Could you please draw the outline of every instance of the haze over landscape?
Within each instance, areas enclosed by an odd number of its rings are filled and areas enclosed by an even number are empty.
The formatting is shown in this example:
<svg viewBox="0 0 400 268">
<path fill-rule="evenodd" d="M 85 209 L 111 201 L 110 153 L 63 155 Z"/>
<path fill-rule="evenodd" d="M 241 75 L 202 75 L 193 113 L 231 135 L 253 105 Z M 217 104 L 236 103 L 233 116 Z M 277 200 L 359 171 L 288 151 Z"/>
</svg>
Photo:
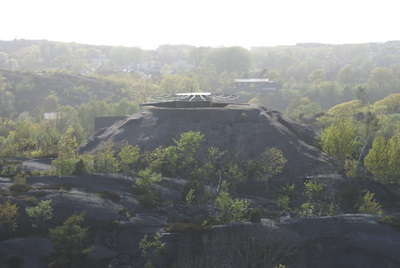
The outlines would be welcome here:
<svg viewBox="0 0 400 268">
<path fill-rule="evenodd" d="M 400 43 L 396 6 L 389 0 L 372 2 L 303 0 L 249 1 L 118 0 L 112 1 L 8 0 L 1 4 L 0 29 L 0 267 L 58 268 L 73 267 L 169 267 L 173 268 L 246 267 L 302 268 L 324 267 L 385 268 L 400 267 L 400 58 Z"/>
<path fill-rule="evenodd" d="M 27 39 L 44 39 L 54 41 L 83 43 L 96 45 L 135 46 L 144 49 L 154 49 L 163 44 L 184 44 L 196 46 L 240 46 L 248 48 L 255 46 L 293 45 L 304 42 L 315 42 L 333 44 L 384 42 L 399 39 L 397 28 L 397 9 L 394 1 L 384 0 L 378 2 L 340 1 L 322 1 L 312 0 L 296 1 L 290 0 L 267 2 L 257 0 L 241 1 L 184 1 L 180 0 L 162 1 L 158 0 L 144 1 L 129 1 L 125 0 L 107 1 L 83 1 L 73 0 L 64 2 L 45 0 L 32 1 L 24 0 L 3 2 L 2 7 L 0 40 Z"/>
</svg>

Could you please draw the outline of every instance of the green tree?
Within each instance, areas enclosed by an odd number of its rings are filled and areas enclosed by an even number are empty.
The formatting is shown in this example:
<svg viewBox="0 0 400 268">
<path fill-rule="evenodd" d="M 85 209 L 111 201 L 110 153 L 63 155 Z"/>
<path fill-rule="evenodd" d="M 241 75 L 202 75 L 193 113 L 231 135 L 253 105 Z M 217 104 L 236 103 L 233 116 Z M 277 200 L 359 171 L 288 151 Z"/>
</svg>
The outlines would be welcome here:
<svg viewBox="0 0 400 268">
<path fill-rule="evenodd" d="M 0 86 L 0 117 L 11 117 L 15 114 L 16 110 L 15 109 L 15 103 L 16 99 L 14 94 L 11 92 L 1 88 L 1 84 Z"/>
<path fill-rule="evenodd" d="M 200 148 L 201 144 L 204 140 L 204 134 L 198 132 L 191 131 L 182 133 L 179 140 L 172 139 L 176 145 L 172 147 L 169 153 L 168 158 L 169 163 L 173 166 L 177 166 L 179 173 L 185 176 L 190 176 L 190 173 L 197 169 L 198 165 L 198 158 L 196 155 Z"/>
<path fill-rule="evenodd" d="M 57 112 L 59 108 L 59 99 L 55 93 L 53 94 L 51 94 L 45 97 L 41 105 L 41 106 L 40 110 L 44 113 L 55 112 Z"/>
<path fill-rule="evenodd" d="M 315 115 L 321 112 L 322 112 L 321 105 L 316 102 L 310 102 L 306 104 L 302 104 L 296 107 L 290 115 L 290 117 L 294 118 L 295 119 L 299 118 L 300 119 L 307 118 L 311 118 Z"/>
<path fill-rule="evenodd" d="M 199 87 L 195 80 L 191 79 L 191 78 L 180 75 L 165 75 L 161 81 L 160 83 L 161 89 L 161 93 L 163 94 L 167 94 L 172 95 L 178 93 L 196 91 L 200 88 Z"/>
<path fill-rule="evenodd" d="M 374 177 L 374 179 L 382 182 L 386 182 L 399 183 L 400 169 L 400 139 L 397 135 L 387 141 L 382 137 L 377 137 L 374 141 L 371 148 L 368 153 L 364 160 L 364 165 L 367 169 Z"/>
<path fill-rule="evenodd" d="M 307 202 L 306 202 L 301 205 L 301 214 L 305 216 L 309 216 L 322 213 L 322 206 L 321 202 L 320 193 L 324 188 L 322 184 L 317 183 L 317 182 L 308 181 L 304 183 L 304 195 L 306 198 Z"/>
<path fill-rule="evenodd" d="M 52 200 L 50 199 L 48 200 L 44 200 L 40 202 L 37 206 L 32 207 L 28 207 L 25 209 L 27 214 L 32 220 L 33 221 L 32 226 L 36 228 L 38 227 L 39 228 L 43 231 L 45 231 L 46 223 L 48 220 L 52 219 L 53 215 L 53 209 L 51 206 Z"/>
<path fill-rule="evenodd" d="M 17 224 L 17 219 L 19 216 L 18 210 L 18 206 L 15 204 L 13 204 L 8 200 L 1 204 L 0 205 L 0 233 L 11 232 L 15 231 L 18 225 Z"/>
<path fill-rule="evenodd" d="M 142 253 L 142 257 L 146 258 L 148 260 L 143 267 L 145 268 L 149 268 L 158 267 L 158 265 L 156 266 L 159 257 L 164 253 L 165 247 L 165 242 L 161 242 L 163 235 L 159 233 L 156 233 L 153 239 L 148 239 L 150 238 L 146 235 L 142 238 L 139 244 L 139 248 L 141 249 Z"/>
<path fill-rule="evenodd" d="M 229 184 L 225 181 L 223 181 L 220 192 L 218 196 L 215 201 L 215 205 L 218 210 L 218 219 L 225 223 L 241 221 L 243 218 L 246 210 L 249 204 L 247 200 L 234 199 L 229 195 L 228 188 Z"/>
<path fill-rule="evenodd" d="M 283 153 L 279 148 L 269 147 L 263 152 L 254 160 L 250 160 L 248 163 L 248 176 L 257 178 L 260 181 L 267 181 L 273 176 L 278 174 L 282 172 L 287 160 L 283 155 Z"/>
<path fill-rule="evenodd" d="M 115 173 L 119 171 L 120 167 L 119 163 L 117 159 L 114 155 L 115 154 L 114 147 L 114 143 L 111 139 L 103 145 L 101 149 L 99 149 L 94 158 L 94 168 L 95 172 L 100 173 L 108 174 L 111 173 Z"/>
<path fill-rule="evenodd" d="M 249 51 L 241 47 L 228 47 L 226 48 L 218 48 L 213 50 L 209 55 L 207 59 L 208 63 L 213 64 L 216 68 L 217 73 L 220 74 L 225 71 L 229 73 L 236 72 L 240 74 L 248 72 L 250 66 L 251 60 Z"/>
<path fill-rule="evenodd" d="M 85 248 L 83 242 L 87 235 L 88 228 L 83 228 L 81 225 L 84 220 L 84 212 L 78 215 L 74 213 L 74 214 L 64 221 L 63 225 L 59 226 L 54 229 L 49 229 L 50 237 L 54 244 L 54 248 L 50 255 L 50 260 L 49 267 L 84 267 L 84 257 L 91 252 L 91 248 Z"/>
<path fill-rule="evenodd" d="M 141 154 L 139 146 L 134 146 L 127 144 L 120 151 L 117 155 L 119 160 L 120 165 L 123 172 L 132 173 L 134 173 L 139 161 Z"/>
<path fill-rule="evenodd" d="M 348 64 L 346 65 L 340 69 L 336 76 L 336 79 L 339 83 L 344 84 L 352 84 L 356 83 L 355 77 L 356 77 L 355 71 L 353 66 L 350 64 Z"/>
<path fill-rule="evenodd" d="M 204 47 L 198 47 L 191 49 L 191 50 L 188 56 L 189 61 L 196 67 L 199 67 L 206 59 L 206 58 L 210 51 L 210 48 Z"/>
<path fill-rule="evenodd" d="M 161 180 L 161 174 L 157 173 L 153 173 L 150 169 L 140 170 L 139 172 L 136 179 L 135 184 L 144 189 L 145 189 L 146 192 L 149 192 L 150 190 L 151 185 L 154 183 L 160 182 Z"/>
<path fill-rule="evenodd" d="M 116 65 L 122 68 L 125 68 L 132 67 L 141 62 L 144 56 L 144 51 L 139 48 L 133 47 L 126 47 L 118 46 L 116 47 L 112 47 L 111 51 L 110 52 L 110 61 Z"/>
<path fill-rule="evenodd" d="M 55 171 L 56 175 L 70 175 L 73 173 L 77 159 L 77 156 L 75 151 L 78 145 L 73 128 L 70 127 L 62 137 L 58 145 L 58 155 L 56 159 L 52 161 L 52 166 L 55 167 Z"/>
<path fill-rule="evenodd" d="M 394 74 L 392 69 L 387 67 L 377 67 L 372 70 L 369 77 L 367 82 L 368 84 L 368 89 L 369 93 L 374 100 L 381 99 L 391 93 L 395 93 L 398 87 L 396 85 L 396 78 Z"/>
<path fill-rule="evenodd" d="M 335 123 L 324 129 L 321 135 L 322 148 L 325 152 L 336 160 L 338 164 L 344 167 L 345 160 L 353 154 L 358 151 L 357 148 L 359 144 L 357 136 L 356 127 L 354 121 L 352 117 L 347 116 L 338 118 Z"/>
<path fill-rule="evenodd" d="M 372 105 L 372 108 L 375 113 L 392 113 L 400 111 L 400 93 L 393 93 L 380 100 L 376 102 Z"/>
<path fill-rule="evenodd" d="M 308 78 L 313 84 L 317 85 L 322 82 L 326 80 L 326 73 L 325 69 L 316 69 L 310 74 Z"/>
<path fill-rule="evenodd" d="M 32 152 L 32 157 L 49 157 L 49 156 L 53 157 L 58 154 L 59 144 L 62 134 L 57 131 L 57 130 L 51 122 L 46 121 L 42 121 L 40 124 L 37 135 L 38 143 L 36 152 Z"/>
</svg>

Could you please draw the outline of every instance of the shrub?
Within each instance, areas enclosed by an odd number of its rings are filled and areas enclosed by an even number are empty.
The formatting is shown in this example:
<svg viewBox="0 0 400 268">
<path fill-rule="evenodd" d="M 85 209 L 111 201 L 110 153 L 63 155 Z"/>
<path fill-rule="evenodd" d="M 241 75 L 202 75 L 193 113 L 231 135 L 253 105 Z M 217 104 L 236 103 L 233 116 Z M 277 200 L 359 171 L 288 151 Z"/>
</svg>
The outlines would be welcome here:
<svg viewBox="0 0 400 268">
<path fill-rule="evenodd" d="M 78 175 L 85 174 L 86 172 L 85 164 L 83 159 L 79 159 L 75 164 L 74 169 L 72 173 L 72 175 Z"/>
<path fill-rule="evenodd" d="M 51 199 L 47 200 L 44 200 L 40 202 L 37 206 L 33 207 L 28 207 L 25 209 L 27 214 L 31 218 L 32 218 L 33 223 L 32 224 L 33 228 L 40 227 L 43 232 L 45 229 L 45 223 L 53 217 L 53 210 L 51 206 L 50 205 L 52 201 Z"/>
<path fill-rule="evenodd" d="M 395 183 L 399 183 L 400 165 L 400 137 L 394 136 L 387 141 L 383 137 L 379 137 L 375 139 L 370 150 L 364 160 L 364 164 L 367 170 L 373 174 L 374 179 L 384 183 L 387 182 Z"/>
<path fill-rule="evenodd" d="M 281 173 L 287 161 L 284 157 L 282 151 L 279 149 L 271 147 L 272 148 L 268 148 L 263 152 L 254 160 L 248 160 L 248 176 L 251 177 L 256 178 L 261 181 L 266 181 L 274 175 Z"/>
<path fill-rule="evenodd" d="M 362 204 L 359 209 L 360 213 L 371 214 L 375 215 L 379 215 L 383 213 L 381 209 L 382 206 L 376 201 L 374 200 L 374 196 L 375 194 L 368 191 L 367 191 L 362 200 Z"/>
<path fill-rule="evenodd" d="M 265 211 L 264 209 L 260 207 L 256 207 L 256 208 L 251 209 L 249 213 L 250 214 L 249 217 L 250 221 L 254 223 L 259 223 L 261 222 L 261 218 L 265 216 Z"/>
<path fill-rule="evenodd" d="M 0 232 L 3 233 L 7 231 L 7 232 L 11 232 L 16 230 L 17 226 L 17 222 L 16 220 L 19 216 L 18 210 L 18 206 L 15 204 L 11 204 L 11 202 L 7 200 L 7 201 L 1 204 L 0 205 Z"/>
<path fill-rule="evenodd" d="M 160 182 L 161 180 L 161 174 L 157 173 L 153 173 L 150 169 L 144 169 L 146 170 L 139 171 L 135 182 L 137 186 L 142 187 L 147 192 L 151 191 L 150 190 L 151 185 L 154 183 Z"/>
<path fill-rule="evenodd" d="M 122 148 L 118 154 L 118 157 L 120 161 L 122 171 L 128 173 L 134 173 L 136 167 L 141 155 L 140 154 L 140 150 L 139 146 L 134 146 L 127 144 Z"/>
<path fill-rule="evenodd" d="M 355 186 L 351 186 L 342 191 L 338 193 L 337 198 L 338 203 L 340 207 L 340 210 L 345 213 L 357 213 L 360 206 L 360 197 L 361 193 L 359 188 Z"/>
<path fill-rule="evenodd" d="M 114 155 L 114 143 L 110 139 L 97 153 L 94 158 L 94 168 L 95 172 L 106 174 L 115 173 L 119 171 L 120 167 L 119 168 L 119 163 Z"/>
<path fill-rule="evenodd" d="M 204 186 L 204 185 L 201 181 L 197 180 L 193 180 L 188 182 L 183 186 L 181 194 L 181 201 L 187 203 L 188 205 L 188 201 L 187 199 L 190 192 L 192 191 L 192 196 L 190 201 L 189 204 L 199 204 L 205 201 L 206 199 L 206 192 Z"/>
<path fill-rule="evenodd" d="M 23 173 L 19 173 L 14 176 L 14 184 L 9 187 L 9 190 L 15 193 L 20 193 L 28 191 L 32 189 L 32 187 L 26 184 L 26 175 L 23 171 Z"/>
<path fill-rule="evenodd" d="M 290 200 L 289 196 L 285 195 L 279 195 L 278 200 L 278 206 L 285 211 L 290 211 L 290 209 L 289 204 Z"/>
<path fill-rule="evenodd" d="M 123 207 L 121 208 L 119 208 L 118 213 L 118 214 L 123 216 L 127 219 L 129 219 L 131 216 L 130 212 L 127 208 Z"/>
<path fill-rule="evenodd" d="M 308 181 L 304 182 L 304 195 L 308 201 L 301 205 L 301 211 L 300 213 L 304 216 L 309 216 L 317 214 L 321 214 L 321 213 L 323 209 L 323 204 L 321 198 L 322 197 L 321 192 L 324 188 L 322 184 L 321 184 L 317 182 Z"/>
<path fill-rule="evenodd" d="M 155 208 L 157 205 L 155 198 L 155 196 L 150 192 L 149 192 L 145 194 L 140 196 L 138 200 L 140 205 L 141 205 L 146 208 L 149 209 Z"/>
<path fill-rule="evenodd" d="M 154 265 L 157 263 L 160 261 L 159 259 L 164 252 L 165 247 L 165 243 L 160 241 L 162 240 L 163 235 L 159 233 L 156 233 L 154 237 L 154 238 L 151 239 L 146 235 L 142 238 L 139 244 L 139 248 L 140 248 L 142 252 L 142 256 L 146 258 L 147 260 L 146 264 L 142 267 L 159 267 Z"/>
<path fill-rule="evenodd" d="M 233 199 L 227 191 L 227 184 L 225 180 L 222 184 L 222 189 L 219 195 L 215 200 L 215 204 L 218 210 L 218 219 L 225 223 L 240 221 L 243 219 L 245 212 L 248 206 L 248 202 L 245 200 Z"/>
<path fill-rule="evenodd" d="M 386 224 L 396 229 L 396 230 L 400 230 L 400 220 L 394 216 L 389 215 L 384 217 L 383 217 L 378 220 L 378 223 Z"/>
<path fill-rule="evenodd" d="M 15 183 L 9 187 L 9 190 L 15 193 L 19 193 L 26 192 L 32 189 L 32 187 L 28 185 L 24 184 L 21 184 Z"/>
<path fill-rule="evenodd" d="M 49 229 L 51 239 L 54 243 L 54 249 L 50 255 L 50 260 L 49 267 L 84 267 L 84 259 L 88 253 L 92 250 L 88 248 L 84 248 L 83 243 L 83 239 L 86 237 L 88 228 L 84 228 L 80 225 L 84 219 L 84 213 L 78 215 L 74 214 L 64 221 L 63 225 L 59 226 L 54 229 Z"/>
<path fill-rule="evenodd" d="M 0 188 L 0 196 L 10 196 L 11 195 L 10 191 L 6 190 L 7 189 Z"/>
</svg>

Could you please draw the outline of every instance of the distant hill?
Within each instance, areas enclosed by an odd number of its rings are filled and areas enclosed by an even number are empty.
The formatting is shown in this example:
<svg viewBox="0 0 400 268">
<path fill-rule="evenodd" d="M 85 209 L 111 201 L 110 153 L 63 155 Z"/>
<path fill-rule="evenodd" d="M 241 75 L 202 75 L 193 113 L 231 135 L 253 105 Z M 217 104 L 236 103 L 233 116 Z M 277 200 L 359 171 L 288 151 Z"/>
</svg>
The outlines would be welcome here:
<svg viewBox="0 0 400 268">
<path fill-rule="evenodd" d="M 22 109 L 18 112 L 31 111 L 42 104 L 44 98 L 48 96 L 51 92 L 55 92 L 59 98 L 60 105 L 64 105 L 76 106 L 87 102 L 91 99 L 110 99 L 117 102 L 121 97 L 114 94 L 121 87 L 111 82 L 96 78 L 60 72 L 51 73 L 39 72 L 41 73 L 31 72 L 16 72 L 0 70 L 0 74 L 3 78 L 9 88 L 5 88 L 13 93 L 16 99 L 16 107 Z"/>
</svg>

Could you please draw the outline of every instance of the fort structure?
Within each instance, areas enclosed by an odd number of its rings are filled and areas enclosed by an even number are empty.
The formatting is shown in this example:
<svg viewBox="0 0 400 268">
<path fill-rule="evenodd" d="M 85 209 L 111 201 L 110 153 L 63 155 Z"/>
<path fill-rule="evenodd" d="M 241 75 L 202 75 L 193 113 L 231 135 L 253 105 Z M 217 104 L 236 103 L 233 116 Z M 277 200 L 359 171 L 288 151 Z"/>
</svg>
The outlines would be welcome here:
<svg viewBox="0 0 400 268">
<path fill-rule="evenodd" d="M 224 107 L 230 104 L 226 101 L 236 99 L 238 96 L 227 94 L 213 94 L 209 92 L 192 92 L 188 93 L 180 93 L 173 95 L 162 95 L 153 97 L 153 102 L 145 103 L 139 106 L 150 106 L 172 108 L 193 108 L 216 107 Z"/>
</svg>

